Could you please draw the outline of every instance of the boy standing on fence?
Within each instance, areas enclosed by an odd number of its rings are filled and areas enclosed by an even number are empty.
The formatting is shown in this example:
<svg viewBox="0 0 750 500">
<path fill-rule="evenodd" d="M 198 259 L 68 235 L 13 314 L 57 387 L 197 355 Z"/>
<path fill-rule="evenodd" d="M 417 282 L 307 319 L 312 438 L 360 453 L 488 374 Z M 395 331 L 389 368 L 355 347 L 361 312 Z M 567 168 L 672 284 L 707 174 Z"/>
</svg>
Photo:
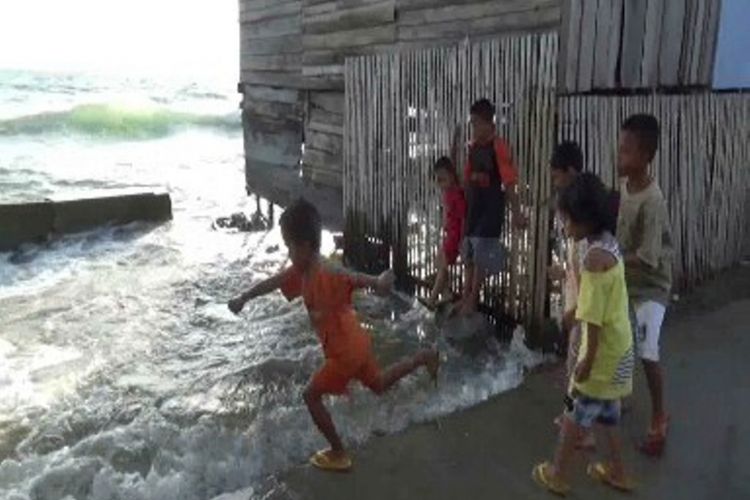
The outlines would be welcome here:
<svg viewBox="0 0 750 500">
<path fill-rule="evenodd" d="M 617 235 L 624 254 L 632 320 L 639 354 L 642 360 L 652 401 L 652 417 L 646 440 L 639 446 L 642 452 L 651 456 L 661 456 L 665 444 L 669 419 L 663 403 L 663 376 L 660 364 L 659 338 L 672 284 L 671 264 L 672 244 L 666 201 L 658 185 L 649 173 L 649 164 L 653 161 L 658 147 L 660 128 L 655 117 L 645 114 L 638 114 L 630 117 L 623 123 L 619 139 L 618 168 L 620 176 L 626 179 L 621 188 L 621 198 L 617 229 Z"/>
<path fill-rule="evenodd" d="M 513 162 L 509 146 L 503 139 L 497 136 L 494 122 L 495 112 L 494 107 L 488 99 L 482 99 L 475 102 L 470 109 L 472 132 L 472 140 L 465 169 L 465 186 L 468 208 L 467 216 L 464 226 L 464 237 L 462 247 L 462 256 L 465 264 L 464 291 L 459 311 L 463 314 L 471 314 L 477 310 L 481 286 L 488 275 L 502 272 L 505 259 L 505 250 L 500 240 L 506 215 L 506 199 L 510 203 L 514 226 L 523 227 L 516 187 L 518 180 L 518 172 Z"/>
</svg>

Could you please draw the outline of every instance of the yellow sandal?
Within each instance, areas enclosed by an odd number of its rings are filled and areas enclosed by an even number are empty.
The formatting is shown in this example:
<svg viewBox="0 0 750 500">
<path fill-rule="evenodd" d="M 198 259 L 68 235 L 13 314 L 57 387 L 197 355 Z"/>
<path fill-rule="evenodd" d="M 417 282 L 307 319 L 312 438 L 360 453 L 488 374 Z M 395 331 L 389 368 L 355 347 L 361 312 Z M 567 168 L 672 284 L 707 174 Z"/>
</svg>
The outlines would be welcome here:
<svg viewBox="0 0 750 500">
<path fill-rule="evenodd" d="M 604 484 L 618 491 L 626 493 L 631 493 L 635 487 L 633 480 L 630 478 L 619 480 L 612 477 L 611 471 L 607 464 L 600 462 L 590 464 L 587 468 L 587 473 L 591 478 Z"/>
<path fill-rule="evenodd" d="M 548 462 L 544 462 L 534 467 L 532 473 L 532 477 L 538 484 L 554 494 L 564 497 L 570 492 L 571 488 L 568 484 L 552 475 L 551 471 L 552 465 Z"/>
<path fill-rule="evenodd" d="M 322 470 L 338 472 L 347 472 L 352 469 L 353 464 L 351 456 L 345 452 L 337 456 L 331 449 L 316 452 L 310 459 L 310 464 Z"/>
</svg>

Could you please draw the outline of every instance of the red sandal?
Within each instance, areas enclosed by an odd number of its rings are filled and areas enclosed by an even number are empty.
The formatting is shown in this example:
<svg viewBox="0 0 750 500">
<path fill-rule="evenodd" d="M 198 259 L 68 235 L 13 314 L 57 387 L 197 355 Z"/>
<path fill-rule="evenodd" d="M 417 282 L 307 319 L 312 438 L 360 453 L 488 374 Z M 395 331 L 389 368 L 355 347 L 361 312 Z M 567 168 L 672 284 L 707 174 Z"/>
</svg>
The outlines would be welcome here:
<svg viewBox="0 0 750 500">
<path fill-rule="evenodd" d="M 663 455 L 666 444 L 666 439 L 670 420 L 668 415 L 663 415 L 663 416 L 655 418 L 645 440 L 640 444 L 639 449 L 646 456 L 658 458 Z"/>
</svg>

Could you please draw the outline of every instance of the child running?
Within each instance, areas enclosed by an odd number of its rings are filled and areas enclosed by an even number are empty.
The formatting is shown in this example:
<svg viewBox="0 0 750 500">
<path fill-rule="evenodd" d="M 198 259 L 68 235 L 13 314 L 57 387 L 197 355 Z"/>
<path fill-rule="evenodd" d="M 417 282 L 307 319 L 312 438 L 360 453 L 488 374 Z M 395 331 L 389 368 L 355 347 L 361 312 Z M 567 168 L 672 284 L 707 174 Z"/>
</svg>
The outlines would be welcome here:
<svg viewBox="0 0 750 500">
<path fill-rule="evenodd" d="M 506 198 L 510 205 L 514 225 L 519 228 L 523 226 L 516 186 L 518 179 L 518 172 L 512 160 L 510 149 L 506 142 L 497 135 L 494 122 L 495 110 L 490 100 L 482 99 L 471 105 L 470 112 L 473 140 L 469 148 L 467 163 L 465 169 L 465 183 L 468 205 L 468 211 L 464 228 L 464 239 L 462 245 L 462 256 L 465 264 L 464 291 L 459 310 L 461 314 L 471 314 L 477 310 L 481 287 L 487 275 L 502 272 L 505 260 L 505 251 L 501 241 L 506 212 Z"/>
<path fill-rule="evenodd" d="M 315 424 L 330 444 L 330 449 L 317 452 L 309 461 L 316 467 L 327 470 L 346 471 L 352 467 L 352 457 L 346 452 L 329 413 L 322 402 L 323 396 L 345 394 L 350 380 L 358 380 L 376 394 L 381 395 L 398 381 L 420 367 L 424 367 L 435 381 L 440 359 L 436 350 L 423 350 L 381 372 L 371 348 L 371 340 L 360 324 L 352 303 L 352 292 L 358 288 L 371 288 L 382 294 L 387 294 L 393 287 L 393 273 L 387 272 L 377 277 L 335 269 L 323 262 L 320 250 L 322 223 L 317 209 L 305 200 L 299 200 L 290 206 L 280 218 L 281 231 L 292 265 L 278 274 L 254 286 L 228 304 L 230 310 L 236 314 L 240 312 L 247 301 L 279 289 L 288 300 L 302 297 L 323 349 L 325 362 L 321 369 L 313 376 L 304 392 L 304 400 Z"/>
<path fill-rule="evenodd" d="M 609 460 L 590 464 L 586 472 L 593 478 L 617 490 L 630 491 L 633 485 L 626 473 L 622 459 L 622 448 L 618 428 L 620 417 L 620 400 L 632 392 L 633 354 L 633 340 L 628 315 L 628 299 L 625 281 L 625 272 L 617 241 L 607 229 L 609 213 L 606 190 L 597 176 L 587 173 L 578 175 L 575 180 L 560 196 L 558 206 L 565 221 L 566 233 L 578 241 L 586 240 L 587 248 L 582 260 L 576 320 L 580 322 L 582 330 L 582 341 L 574 374 L 573 395 L 573 410 L 567 413 L 562 426 L 560 442 L 553 461 L 539 464 L 533 470 L 533 478 L 545 488 L 557 494 L 564 495 L 570 491 L 569 478 L 577 440 L 596 423 L 604 430 L 609 449 Z"/>
<path fill-rule="evenodd" d="M 661 328 L 668 303 L 672 282 L 671 264 L 672 244 L 666 201 L 658 185 L 649 173 L 649 165 L 653 160 L 658 149 L 660 130 L 659 124 L 655 117 L 645 114 L 637 114 L 628 118 L 622 125 L 619 142 L 618 165 L 619 174 L 626 179 L 621 188 L 621 201 L 617 229 L 617 236 L 624 254 L 627 285 L 630 298 L 631 313 L 639 355 L 642 360 L 651 397 L 652 411 L 651 423 L 645 440 L 639 449 L 648 456 L 661 456 L 665 445 L 669 418 L 663 403 L 663 376 L 660 364 L 659 344 Z"/>
<path fill-rule="evenodd" d="M 436 162 L 434 168 L 435 179 L 442 192 L 443 216 L 444 221 L 443 226 L 444 234 L 442 248 L 438 254 L 437 263 L 438 270 L 435 282 L 427 301 L 427 307 L 432 308 L 436 307 L 441 295 L 446 289 L 448 282 L 449 267 L 455 264 L 458 258 L 466 213 L 466 202 L 453 161 L 447 157 L 441 157 Z"/>
</svg>

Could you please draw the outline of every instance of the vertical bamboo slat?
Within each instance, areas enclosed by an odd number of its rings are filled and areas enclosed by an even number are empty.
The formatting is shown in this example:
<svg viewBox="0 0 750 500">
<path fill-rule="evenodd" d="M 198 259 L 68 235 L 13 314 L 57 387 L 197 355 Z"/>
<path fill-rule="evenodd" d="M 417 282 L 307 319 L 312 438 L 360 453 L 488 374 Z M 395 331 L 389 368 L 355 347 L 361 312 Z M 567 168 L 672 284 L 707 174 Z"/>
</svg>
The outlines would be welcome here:
<svg viewBox="0 0 750 500">
<path fill-rule="evenodd" d="M 529 325 L 539 321 L 546 312 L 550 211 L 550 182 L 547 162 L 557 139 L 578 140 L 584 152 L 586 168 L 599 174 L 607 184 L 616 187 L 617 138 L 622 120 L 633 112 L 653 112 L 662 125 L 661 148 L 652 167 L 667 198 L 673 232 L 675 284 L 680 288 L 690 287 L 742 258 L 747 225 L 742 216 L 750 187 L 750 95 L 630 96 L 556 96 L 558 37 L 553 33 L 542 33 L 415 51 L 357 57 L 346 61 L 344 145 L 344 198 L 349 230 L 354 228 L 362 241 L 389 246 L 392 257 L 406 259 L 404 270 L 419 284 L 435 271 L 435 254 L 442 240 L 439 192 L 432 181 L 431 168 L 435 158 L 449 153 L 455 127 L 460 126 L 462 143 L 469 140 L 468 111 L 472 101 L 485 96 L 496 104 L 498 132 L 508 140 L 520 172 L 520 194 L 529 219 L 527 230 L 513 233 L 508 222 L 502 240 L 510 251 L 508 272 L 489 279 L 482 295 L 485 305 L 499 317 L 505 313 Z M 460 148 L 456 163 L 460 176 L 466 159 L 466 148 Z M 461 272 L 452 273 L 451 284 L 460 287 Z"/>
</svg>

